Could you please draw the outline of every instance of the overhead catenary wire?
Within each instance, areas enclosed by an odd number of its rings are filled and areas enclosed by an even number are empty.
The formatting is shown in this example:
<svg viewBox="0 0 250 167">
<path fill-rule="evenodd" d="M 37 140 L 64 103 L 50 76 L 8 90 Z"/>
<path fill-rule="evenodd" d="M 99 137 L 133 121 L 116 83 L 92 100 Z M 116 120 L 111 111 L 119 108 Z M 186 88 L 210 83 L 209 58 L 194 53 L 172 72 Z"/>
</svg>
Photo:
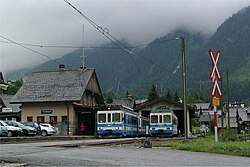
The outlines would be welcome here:
<svg viewBox="0 0 250 167">
<path fill-rule="evenodd" d="M 44 48 L 57 48 L 68 49 L 66 48 L 71 49 L 83 49 L 81 48 L 88 49 L 114 49 L 116 50 L 121 48 L 117 47 L 113 47 L 97 46 L 80 46 L 64 45 L 47 45 L 35 44 L 20 42 L 16 42 L 15 40 L 15 42 L 25 46 L 37 47 Z M 144 44 L 137 45 L 129 47 L 128 48 L 132 49 L 133 52 L 133 49 L 149 46 L 155 45 L 171 41 L 179 39 L 177 38 L 173 38 L 175 39 L 170 39 L 154 42 L 152 42 Z M 1 43 L 14 44 L 15 44 L 15 43 L 8 41 L 0 41 Z"/>
<path fill-rule="evenodd" d="M 82 49 L 82 48 L 89 49 L 120 49 L 117 47 L 110 47 L 94 46 L 78 46 L 62 45 L 46 45 L 34 44 L 19 42 L 15 42 L 25 46 L 39 47 L 42 48 L 57 48 L 68 49 L 66 48 L 71 49 L 79 49 L 77 48 Z M 6 43 L 13 44 L 12 42 L 6 41 L 0 41 L 2 43 Z"/>
<path fill-rule="evenodd" d="M 139 55 L 135 53 L 128 47 L 120 41 L 117 38 L 110 34 L 108 28 L 104 28 L 100 26 L 93 21 L 85 15 L 78 9 L 67 0 L 64 0 L 64 2 L 65 2 L 75 10 L 85 19 L 93 26 L 102 34 L 113 43 L 119 48 L 127 54 L 128 54 L 139 71 L 141 71 L 140 70 L 134 60 L 132 56 L 131 58 L 131 54 L 132 54 L 141 58 L 167 71 L 167 72 L 171 72 L 171 70 L 167 69 L 164 67 L 145 57 Z"/>
<path fill-rule="evenodd" d="M 47 45 L 35 44 L 20 42 L 3 41 L 0 41 L 2 43 L 16 44 L 26 46 L 36 47 L 43 48 L 64 48 L 62 49 L 72 48 L 72 49 L 76 48 L 83 49 L 81 48 L 90 49 L 121 49 L 118 47 L 113 47 L 97 46 L 77 46 L 61 45 Z M 138 45 L 131 47 L 127 47 L 131 49 L 132 49 L 129 53 L 129 54 L 133 53 L 134 49 L 142 47 L 150 46 L 159 44 L 175 40 L 179 39 L 177 38 L 172 38 L 174 39 L 170 39 L 154 42 L 153 42 L 145 44 Z M 167 70 L 170 72 L 170 76 L 173 73 L 172 70 Z M 151 63 L 155 63 L 153 61 L 149 60 L 147 60 L 151 62 Z"/>
<path fill-rule="evenodd" d="M 125 45 L 111 35 L 109 34 L 109 30 L 106 28 L 104 28 L 100 26 L 93 21 L 89 18 L 83 14 L 83 13 L 70 3 L 66 0 L 64 0 L 65 2 L 75 10 L 83 17 L 93 26 L 108 39 L 113 43 L 119 48 L 130 56 L 131 59 L 138 70 L 138 71 L 142 72 L 141 71 L 137 65 L 134 60 L 128 52 L 123 48 Z"/>
<path fill-rule="evenodd" d="M 75 48 L 82 49 L 114 49 L 116 50 L 121 48 L 117 47 L 113 47 L 97 46 L 78 46 L 62 45 L 47 45 L 35 44 L 19 42 L 15 42 L 15 43 L 8 41 L 0 41 L 1 43 L 18 44 L 25 46 L 37 47 L 42 48 L 57 48 L 68 49 L 66 48 L 73 49 Z M 177 38 L 172 38 L 174 39 L 170 39 L 154 42 L 153 42 L 145 44 L 137 45 L 132 47 L 128 47 L 128 48 L 133 50 L 129 51 L 129 54 L 133 54 L 134 53 L 134 49 L 142 47 L 150 46 L 159 44 L 175 40 L 179 39 Z M 148 61 L 152 63 L 155 63 L 149 59 Z M 167 70 L 171 73 L 172 70 Z M 157 63 L 154 65 L 158 65 Z"/>
<path fill-rule="evenodd" d="M 14 41 L 1 35 L 0 36 L 0 37 L 12 43 L 20 46 L 28 50 L 40 55 L 49 59 L 59 65 L 60 63 L 50 57 L 49 56 L 39 52 L 28 47 Z"/>
<path fill-rule="evenodd" d="M 172 71 L 169 75 L 168 79 L 167 80 L 167 84 L 168 84 L 170 79 L 171 79 L 173 73 L 174 75 L 176 71 L 178 68 L 179 64 L 178 61 L 179 63 L 181 56 L 181 52 L 177 57 L 176 62 L 175 60 L 175 65 L 173 66 Z"/>
</svg>

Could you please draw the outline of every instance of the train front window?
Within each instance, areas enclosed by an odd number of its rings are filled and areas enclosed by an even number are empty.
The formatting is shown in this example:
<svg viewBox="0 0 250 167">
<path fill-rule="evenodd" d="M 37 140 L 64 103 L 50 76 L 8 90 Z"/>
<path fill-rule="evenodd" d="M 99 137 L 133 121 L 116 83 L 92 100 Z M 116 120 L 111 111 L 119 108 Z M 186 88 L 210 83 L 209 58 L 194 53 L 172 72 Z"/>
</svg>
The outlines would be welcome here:
<svg viewBox="0 0 250 167">
<path fill-rule="evenodd" d="M 113 113 L 112 116 L 112 122 L 120 122 L 120 113 Z"/>
<path fill-rule="evenodd" d="M 162 123 L 162 115 L 159 115 L 159 123 Z"/>
<path fill-rule="evenodd" d="M 111 113 L 108 113 L 108 122 L 111 122 Z"/>
<path fill-rule="evenodd" d="M 99 114 L 98 117 L 98 121 L 99 123 L 103 123 L 106 122 L 106 114 Z"/>
<path fill-rule="evenodd" d="M 164 115 L 164 123 L 171 123 L 171 115 Z"/>
<path fill-rule="evenodd" d="M 151 115 L 151 123 L 158 123 L 158 115 Z"/>
</svg>

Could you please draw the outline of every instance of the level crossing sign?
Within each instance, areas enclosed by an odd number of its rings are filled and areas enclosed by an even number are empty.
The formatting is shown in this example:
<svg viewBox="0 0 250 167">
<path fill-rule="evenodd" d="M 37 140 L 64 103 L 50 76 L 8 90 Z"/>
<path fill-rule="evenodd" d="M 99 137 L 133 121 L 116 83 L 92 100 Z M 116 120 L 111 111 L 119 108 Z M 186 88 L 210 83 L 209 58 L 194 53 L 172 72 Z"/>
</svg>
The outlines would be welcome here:
<svg viewBox="0 0 250 167">
<path fill-rule="evenodd" d="M 216 97 L 216 90 L 217 90 L 219 97 L 222 98 L 222 93 L 219 86 L 217 79 L 215 78 L 213 83 L 212 88 L 210 95 L 212 98 Z"/>
<path fill-rule="evenodd" d="M 213 53 L 212 49 L 209 49 L 209 54 L 212 61 L 212 70 L 211 70 L 209 78 L 213 81 L 212 89 L 210 95 L 212 98 L 216 97 L 216 92 L 218 92 L 219 97 L 222 98 L 222 93 L 219 86 L 218 81 L 222 81 L 222 78 L 219 72 L 218 67 L 218 62 L 220 55 L 220 51 L 219 49 L 214 57 L 214 53 Z"/>
<path fill-rule="evenodd" d="M 213 99 L 213 106 L 219 106 L 220 104 L 220 99 L 215 97 Z"/>
<path fill-rule="evenodd" d="M 222 78 L 219 72 L 218 68 L 217 64 L 218 66 L 218 62 L 220 55 L 220 50 L 217 51 L 216 56 L 214 56 L 214 54 L 212 50 L 213 49 L 209 49 L 209 54 L 212 61 L 212 69 L 210 73 L 210 80 L 213 80 L 215 78 L 215 74 L 220 82 L 221 80 L 222 82 Z"/>
</svg>

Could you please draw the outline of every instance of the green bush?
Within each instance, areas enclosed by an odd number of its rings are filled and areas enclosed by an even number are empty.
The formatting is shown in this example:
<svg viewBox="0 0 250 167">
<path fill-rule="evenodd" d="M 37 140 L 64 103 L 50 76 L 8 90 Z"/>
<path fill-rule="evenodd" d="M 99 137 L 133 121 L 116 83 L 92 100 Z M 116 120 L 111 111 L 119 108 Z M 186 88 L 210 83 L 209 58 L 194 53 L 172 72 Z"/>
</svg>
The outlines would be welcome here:
<svg viewBox="0 0 250 167">
<path fill-rule="evenodd" d="M 237 137 L 238 141 L 247 141 L 249 138 L 250 140 L 250 138 L 249 134 L 238 134 Z"/>
<path fill-rule="evenodd" d="M 193 134 L 199 134 L 200 132 L 200 128 L 198 127 L 193 126 L 192 128 L 193 132 Z"/>
<path fill-rule="evenodd" d="M 211 133 L 214 133 L 214 120 L 212 118 L 209 122 L 208 128 L 209 127 Z"/>
<path fill-rule="evenodd" d="M 239 141 L 238 135 L 237 134 L 237 130 L 233 129 L 224 129 L 222 132 L 221 140 L 224 141 Z"/>
</svg>

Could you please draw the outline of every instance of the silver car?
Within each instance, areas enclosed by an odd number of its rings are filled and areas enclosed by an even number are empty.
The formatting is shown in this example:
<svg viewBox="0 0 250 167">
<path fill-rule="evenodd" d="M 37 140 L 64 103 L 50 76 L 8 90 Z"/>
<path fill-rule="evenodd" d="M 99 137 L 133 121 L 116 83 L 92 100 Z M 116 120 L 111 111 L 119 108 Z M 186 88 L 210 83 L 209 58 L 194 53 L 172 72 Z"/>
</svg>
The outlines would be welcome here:
<svg viewBox="0 0 250 167">
<path fill-rule="evenodd" d="M 39 124 L 41 128 L 41 135 L 44 136 L 51 135 L 55 134 L 55 128 L 51 125 L 47 123 L 41 123 Z"/>
<path fill-rule="evenodd" d="M 18 127 L 22 129 L 24 137 L 25 136 L 35 136 L 37 132 L 37 130 L 35 128 L 27 126 L 24 125 L 19 122 L 13 121 L 5 121 L 7 125 L 8 124 L 9 126 L 13 126 Z"/>
<path fill-rule="evenodd" d="M 0 125 L 0 136 L 7 136 L 8 134 L 7 128 L 5 127 Z"/>
<path fill-rule="evenodd" d="M 8 132 L 8 137 L 17 136 L 21 136 L 22 134 L 22 129 L 18 127 L 12 126 L 10 126 L 3 121 L 0 120 L 0 125 L 6 127 Z"/>
</svg>

